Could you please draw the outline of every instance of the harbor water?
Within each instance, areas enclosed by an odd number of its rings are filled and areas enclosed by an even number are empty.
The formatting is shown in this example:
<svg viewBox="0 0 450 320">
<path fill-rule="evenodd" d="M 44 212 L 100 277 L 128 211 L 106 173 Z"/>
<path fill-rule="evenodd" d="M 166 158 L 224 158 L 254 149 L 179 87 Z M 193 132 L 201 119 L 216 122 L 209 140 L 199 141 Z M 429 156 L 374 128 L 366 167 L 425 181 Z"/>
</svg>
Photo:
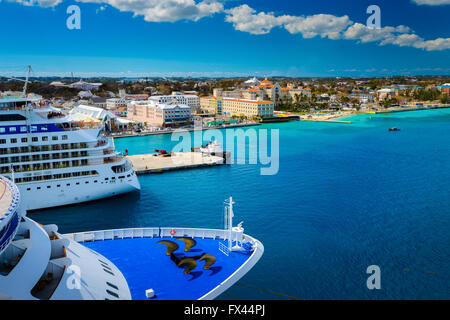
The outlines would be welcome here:
<svg viewBox="0 0 450 320">
<path fill-rule="evenodd" d="M 118 228 L 163 226 L 221 228 L 223 224 L 223 201 L 232 194 L 235 200 L 235 224 L 244 221 L 245 232 L 263 242 L 266 251 L 258 264 L 219 299 L 450 299 L 450 109 L 376 115 L 360 115 L 349 118 L 351 124 L 304 122 L 269 124 L 242 130 L 279 130 L 279 172 L 275 175 L 260 175 L 262 164 L 240 164 L 140 176 L 141 192 L 67 207 L 50 209 L 30 214 L 33 219 L 44 224 L 57 224 L 62 233 Z M 115 139 L 117 151 L 128 151 L 130 155 L 154 152 L 155 148 L 170 151 L 179 141 L 171 141 L 171 135 L 155 135 L 151 136 Z M 366 269 L 372 265 L 380 266 L 381 273 L 381 290 L 368 290 L 366 283 L 368 276 Z M 401 132 L 388 132 L 389 127 L 400 127 Z M 246 141 L 247 147 L 251 150 L 258 147 Z"/>
</svg>

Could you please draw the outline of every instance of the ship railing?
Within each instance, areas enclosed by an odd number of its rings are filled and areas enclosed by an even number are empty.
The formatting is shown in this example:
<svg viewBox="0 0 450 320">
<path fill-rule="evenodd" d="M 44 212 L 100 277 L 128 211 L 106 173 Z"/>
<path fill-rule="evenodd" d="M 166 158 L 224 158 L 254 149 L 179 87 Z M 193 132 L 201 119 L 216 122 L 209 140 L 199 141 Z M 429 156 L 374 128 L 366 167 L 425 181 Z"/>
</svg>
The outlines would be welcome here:
<svg viewBox="0 0 450 320">
<path fill-rule="evenodd" d="M 96 231 L 68 234 L 67 236 L 77 242 L 89 242 L 111 240 L 133 238 L 170 238 L 185 237 L 207 239 L 224 240 L 228 240 L 230 235 L 229 230 L 213 229 L 176 228 L 132 228 L 128 229 L 120 229 Z M 243 243 L 249 243 L 254 246 L 258 243 L 251 237 L 246 235 Z M 233 231 L 231 236 L 233 241 L 236 236 L 235 232 Z"/>
<path fill-rule="evenodd" d="M 108 163 L 112 163 L 117 162 L 123 159 L 118 152 L 114 151 L 108 154 L 104 154 L 101 152 L 90 152 L 85 155 L 81 154 L 73 155 L 68 155 L 56 157 L 49 158 L 43 157 L 30 158 L 24 159 L 20 159 L 16 161 L 12 161 L 0 163 L 0 167 L 2 165 L 14 164 L 14 170 L 17 172 L 35 171 L 44 170 L 48 170 L 52 167 L 44 167 L 44 164 L 40 162 L 51 163 L 58 163 L 64 161 L 74 161 L 87 160 L 90 162 L 95 162 L 95 160 L 98 160 L 98 164 Z M 10 168 L 8 167 L 3 167 L 5 171 L 2 171 L 2 173 L 8 173 Z M 31 167 L 21 168 L 20 166 L 33 166 Z M 104 162 L 103 163 L 102 159 L 109 159 Z"/>
</svg>

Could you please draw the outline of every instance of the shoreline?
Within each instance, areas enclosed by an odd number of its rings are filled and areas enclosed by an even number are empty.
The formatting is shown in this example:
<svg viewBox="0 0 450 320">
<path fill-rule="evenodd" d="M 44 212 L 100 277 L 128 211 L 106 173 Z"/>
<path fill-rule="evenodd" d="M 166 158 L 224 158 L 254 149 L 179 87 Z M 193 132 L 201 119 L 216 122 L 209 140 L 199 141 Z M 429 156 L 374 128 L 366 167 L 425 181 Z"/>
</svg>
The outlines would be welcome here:
<svg viewBox="0 0 450 320">
<path fill-rule="evenodd" d="M 342 119 L 348 118 L 357 115 L 361 113 L 350 111 L 348 112 L 340 112 L 336 114 L 332 114 L 312 115 L 311 114 L 305 115 L 299 115 L 300 117 L 300 121 L 318 122 L 339 123 L 344 123 L 349 124 L 353 123 L 351 121 L 343 120 Z"/>
<path fill-rule="evenodd" d="M 237 128 L 244 127 L 259 126 L 262 124 L 260 123 L 246 123 L 244 124 L 239 124 L 223 126 L 208 127 L 196 128 L 176 129 L 172 129 L 160 131 L 144 132 L 132 134 L 110 135 L 109 134 L 108 138 L 124 138 L 137 137 L 155 135 L 161 135 L 184 132 L 204 131 L 209 130 L 217 130 L 224 129 Z"/>
<path fill-rule="evenodd" d="M 407 112 L 446 109 L 450 109 L 450 105 L 446 105 L 446 106 L 423 108 L 394 109 L 374 112 L 374 113 L 365 112 L 349 111 L 337 114 L 326 114 L 319 116 L 308 115 L 292 113 L 292 114 L 300 117 L 300 122 L 304 121 L 309 122 L 317 122 L 349 124 L 353 123 L 351 119 L 356 116 L 363 115 L 381 115 L 385 114 Z M 189 132 L 200 131 L 228 129 L 246 127 L 260 126 L 264 123 L 245 123 L 243 124 L 238 124 L 225 126 L 203 127 L 200 129 L 196 128 L 178 129 L 173 129 L 161 131 L 157 131 L 137 133 L 133 134 L 111 135 L 107 136 L 110 138 L 124 138 L 139 137 L 155 135 L 160 135 L 171 134 L 177 132 Z M 310 116 L 312 118 L 304 118 Z M 278 122 L 282 124 L 286 122 Z"/>
</svg>

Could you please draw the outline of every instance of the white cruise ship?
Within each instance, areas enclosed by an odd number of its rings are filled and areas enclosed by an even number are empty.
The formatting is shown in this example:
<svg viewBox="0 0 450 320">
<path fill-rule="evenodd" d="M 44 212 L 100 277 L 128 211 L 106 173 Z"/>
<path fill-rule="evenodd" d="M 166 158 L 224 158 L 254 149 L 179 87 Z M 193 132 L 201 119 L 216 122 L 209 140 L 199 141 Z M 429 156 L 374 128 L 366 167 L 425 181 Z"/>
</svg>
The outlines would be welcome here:
<svg viewBox="0 0 450 320">
<path fill-rule="evenodd" d="M 26 98 L 0 97 L 0 173 L 9 178 L 14 175 L 14 179 L 25 200 L 24 205 L 25 210 L 34 210 L 83 202 L 112 196 L 140 189 L 140 184 L 132 168 L 131 163 L 115 151 L 113 139 L 109 139 L 103 136 L 101 126 L 87 128 L 56 109 L 48 106 L 41 106 L 38 99 Z"/>
<path fill-rule="evenodd" d="M 261 257 L 264 251 L 263 243 L 245 234 L 241 224 L 232 228 L 233 202 L 231 197 L 225 214 L 228 219 L 227 230 L 180 228 L 146 228 L 96 231 L 65 235 L 59 233 L 56 225 L 41 225 L 27 217 L 22 202 L 21 195 L 16 185 L 6 178 L 0 176 L 0 299 L 29 300 L 190 300 L 198 299 L 203 300 L 213 299 L 224 292 L 251 270 Z"/>
</svg>

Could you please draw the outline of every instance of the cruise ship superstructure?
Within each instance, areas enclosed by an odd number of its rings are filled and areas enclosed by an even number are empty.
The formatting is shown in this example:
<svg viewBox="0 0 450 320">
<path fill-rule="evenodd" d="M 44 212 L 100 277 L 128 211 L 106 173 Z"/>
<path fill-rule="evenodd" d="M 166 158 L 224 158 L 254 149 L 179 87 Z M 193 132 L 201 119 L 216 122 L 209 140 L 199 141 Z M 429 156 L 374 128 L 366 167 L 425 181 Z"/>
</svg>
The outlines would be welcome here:
<svg viewBox="0 0 450 320">
<path fill-rule="evenodd" d="M 113 139 L 107 138 L 102 134 L 103 128 L 101 124 L 93 124 L 90 128 L 72 119 L 57 109 L 49 106 L 41 106 L 38 99 L 24 98 L 0 97 L 0 173 L 11 179 L 14 174 L 14 179 L 25 200 L 23 204 L 25 210 L 33 210 L 66 205 L 108 197 L 140 189 L 140 185 L 129 161 L 115 151 Z"/>
<path fill-rule="evenodd" d="M 22 202 L 20 191 L 12 181 L 0 176 L 0 299 L 39 300 L 142 300 L 151 299 L 176 300 L 213 299 L 225 291 L 248 272 L 257 262 L 263 254 L 264 248 L 259 241 L 243 233 L 242 224 L 232 228 L 232 198 L 228 206 L 229 228 L 224 230 L 179 228 L 145 228 L 96 231 L 65 235 L 59 233 L 56 225 L 41 225 L 27 217 Z"/>
</svg>

